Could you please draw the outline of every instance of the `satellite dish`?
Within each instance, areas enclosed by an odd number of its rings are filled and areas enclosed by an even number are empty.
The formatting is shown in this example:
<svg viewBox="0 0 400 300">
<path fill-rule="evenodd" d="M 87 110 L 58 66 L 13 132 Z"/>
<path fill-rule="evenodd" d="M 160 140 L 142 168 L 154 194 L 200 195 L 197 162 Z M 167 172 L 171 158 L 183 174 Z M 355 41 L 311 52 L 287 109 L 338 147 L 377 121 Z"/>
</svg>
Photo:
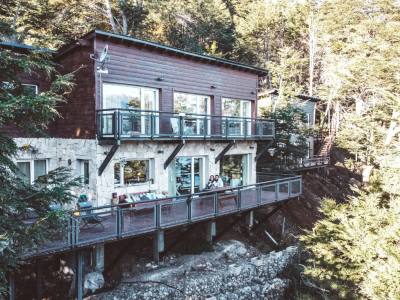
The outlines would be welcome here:
<svg viewBox="0 0 400 300">
<path fill-rule="evenodd" d="M 105 45 L 105 46 L 102 51 L 99 58 L 99 62 L 102 63 L 106 60 L 108 53 L 108 45 Z"/>
</svg>

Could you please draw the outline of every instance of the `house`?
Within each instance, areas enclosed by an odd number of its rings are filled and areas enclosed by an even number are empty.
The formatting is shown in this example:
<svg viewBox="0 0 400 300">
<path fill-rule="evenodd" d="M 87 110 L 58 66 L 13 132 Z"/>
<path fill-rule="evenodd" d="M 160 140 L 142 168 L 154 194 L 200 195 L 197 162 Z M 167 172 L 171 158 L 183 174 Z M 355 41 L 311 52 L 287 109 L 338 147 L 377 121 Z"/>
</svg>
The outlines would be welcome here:
<svg viewBox="0 0 400 300">
<path fill-rule="evenodd" d="M 225 185 L 236 186 L 256 183 L 254 158 L 257 146 L 256 141 L 260 139 L 271 139 L 274 135 L 274 121 L 257 119 L 257 91 L 259 77 L 265 75 L 265 70 L 213 57 L 191 53 L 154 43 L 96 30 L 84 36 L 76 43 L 63 47 L 54 55 L 62 73 L 71 72 L 83 66 L 75 75 L 76 85 L 66 104 L 59 108 L 62 117 L 49 127 L 50 138 L 15 138 L 20 147 L 31 148 L 36 151 L 21 151 L 17 163 L 31 181 L 44 172 L 60 166 L 67 166 L 75 169 L 77 174 L 82 176 L 87 189 L 79 192 L 88 194 L 96 206 L 110 205 L 113 196 L 151 192 L 172 196 L 198 192 L 204 189 L 210 175 L 220 175 Z M 99 62 L 98 58 L 104 49 L 108 49 L 106 62 Z M 33 82 L 33 87 L 40 91 L 40 85 Z"/>
<path fill-rule="evenodd" d="M 257 142 L 272 140 L 275 134 L 275 120 L 258 118 L 257 97 L 259 80 L 266 75 L 266 70 L 211 56 L 197 54 L 127 36 L 96 30 L 87 34 L 74 43 L 64 46 L 53 54 L 61 73 L 76 72 L 75 79 L 76 85 L 65 103 L 58 108 L 61 118 L 50 124 L 47 137 L 26 136 L 11 128 L 6 128 L 8 134 L 13 136 L 20 149 L 16 161 L 21 173 L 31 182 L 53 169 L 63 166 L 73 169 L 82 179 L 82 187 L 74 192 L 78 195 L 85 195 L 91 205 L 87 210 L 82 209 L 68 218 L 68 229 L 64 236 L 52 238 L 35 253 L 29 253 L 28 257 L 78 249 L 77 282 L 78 299 L 82 299 L 82 251 L 92 251 L 91 246 L 96 245 L 95 264 L 104 266 L 104 243 L 144 234 L 153 234 L 155 260 L 164 247 L 164 230 L 197 222 L 208 222 L 207 236 L 210 241 L 216 233 L 216 218 L 229 214 L 249 214 L 249 225 L 253 224 L 253 209 L 298 197 L 301 193 L 301 176 L 273 178 L 269 181 L 257 182 L 256 165 Z M 210 175 L 219 175 L 222 181 L 218 190 L 205 190 Z M 24 83 L 32 87 L 32 92 L 38 93 L 46 83 L 37 79 L 30 83 L 28 78 Z M 0 47 L 8 47 L 20 52 L 32 50 L 20 45 L 6 45 L 2 43 Z M 103 227 L 94 229 L 89 226 L 99 224 Z"/>
<path fill-rule="evenodd" d="M 305 116 L 304 124 L 303 125 L 305 129 L 310 130 L 310 133 L 307 135 L 306 140 L 308 147 L 307 154 L 294 166 L 287 166 L 288 168 L 302 170 L 302 169 L 317 168 L 328 165 L 329 163 L 329 152 L 328 145 L 331 145 L 331 136 L 323 136 L 319 128 L 317 122 L 322 118 L 321 113 L 318 108 L 321 99 L 317 97 L 302 94 L 298 94 L 293 100 L 292 105 L 302 110 Z M 279 92 L 275 89 L 268 91 L 265 90 L 261 93 L 259 93 L 258 103 L 259 115 L 263 110 L 274 111 L 276 105 L 278 93 Z M 297 139 L 294 135 L 292 139 Z"/>
</svg>

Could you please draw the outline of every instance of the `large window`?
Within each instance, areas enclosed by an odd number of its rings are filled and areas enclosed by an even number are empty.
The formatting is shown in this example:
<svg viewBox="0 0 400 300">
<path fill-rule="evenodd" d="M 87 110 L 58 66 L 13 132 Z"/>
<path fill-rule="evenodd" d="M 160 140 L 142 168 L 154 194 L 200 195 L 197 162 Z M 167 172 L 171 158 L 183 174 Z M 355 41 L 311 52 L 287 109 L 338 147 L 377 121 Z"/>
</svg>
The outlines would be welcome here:
<svg viewBox="0 0 400 300">
<path fill-rule="evenodd" d="M 223 115 L 226 116 L 249 118 L 251 117 L 251 101 L 245 100 L 241 100 L 226 98 L 222 98 L 222 105 Z"/>
<path fill-rule="evenodd" d="M 152 180 L 151 175 L 151 160 L 126 160 L 128 161 L 118 162 L 114 164 L 114 181 L 115 185 L 130 185 L 143 183 L 148 182 Z"/>
<path fill-rule="evenodd" d="M 103 109 L 117 108 L 130 109 L 157 110 L 158 106 L 158 90 L 156 89 L 133 86 L 129 85 L 109 83 L 103 83 L 103 101 L 102 105 Z"/>
<path fill-rule="evenodd" d="M 150 130 L 152 125 L 151 114 L 149 111 L 158 111 L 158 89 L 147 88 L 128 85 L 108 83 L 103 83 L 103 101 L 102 105 L 103 109 L 118 109 L 116 108 L 141 110 L 141 112 L 135 111 L 125 111 L 121 112 L 121 134 L 125 136 L 150 135 L 151 134 Z M 102 132 L 113 134 L 113 120 L 111 115 L 107 115 L 102 121 Z M 158 129 L 158 119 L 155 119 L 155 125 Z"/>
<path fill-rule="evenodd" d="M 204 158 L 200 157 L 178 157 L 170 167 L 169 171 L 170 184 L 169 189 L 171 194 L 176 195 L 182 195 L 200 192 L 205 185 L 204 178 Z"/>
<path fill-rule="evenodd" d="M 251 116 L 251 101 L 225 98 L 222 98 L 222 110 L 223 114 L 226 118 L 226 123 L 223 123 L 224 133 L 233 136 L 237 136 L 250 135 L 251 133 Z"/>
<path fill-rule="evenodd" d="M 184 118 L 183 131 L 185 135 L 204 135 L 205 133 L 209 133 L 210 126 L 210 119 L 205 117 L 204 115 L 210 115 L 210 98 L 209 96 L 184 93 L 174 93 L 174 112 L 179 113 L 190 114 Z M 178 119 L 174 120 L 171 120 L 172 123 L 178 121 Z M 174 127 L 174 124 L 171 125 Z"/>
<path fill-rule="evenodd" d="M 26 180 L 27 182 L 32 183 L 39 178 L 39 177 L 47 174 L 47 160 L 43 159 L 45 160 L 36 160 L 18 161 L 17 164 L 18 169 L 20 176 Z"/>
<path fill-rule="evenodd" d="M 235 187 L 248 184 L 249 170 L 249 155 L 225 155 L 221 161 L 220 168 L 220 174 L 224 184 L 233 187 Z"/>
</svg>

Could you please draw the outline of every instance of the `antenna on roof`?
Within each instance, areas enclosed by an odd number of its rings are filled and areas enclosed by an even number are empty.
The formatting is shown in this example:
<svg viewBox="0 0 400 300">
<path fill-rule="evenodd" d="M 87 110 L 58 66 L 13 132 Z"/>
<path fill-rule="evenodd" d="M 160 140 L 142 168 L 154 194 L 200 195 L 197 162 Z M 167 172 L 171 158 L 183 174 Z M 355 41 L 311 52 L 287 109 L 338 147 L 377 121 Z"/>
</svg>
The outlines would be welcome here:
<svg viewBox="0 0 400 300">
<path fill-rule="evenodd" d="M 108 68 L 107 70 L 106 64 L 109 60 L 108 51 L 108 46 L 107 43 L 101 52 L 100 55 L 95 54 L 91 54 L 90 57 L 90 58 L 94 60 L 98 63 L 97 68 L 97 72 L 107 74 L 108 72 Z"/>
</svg>

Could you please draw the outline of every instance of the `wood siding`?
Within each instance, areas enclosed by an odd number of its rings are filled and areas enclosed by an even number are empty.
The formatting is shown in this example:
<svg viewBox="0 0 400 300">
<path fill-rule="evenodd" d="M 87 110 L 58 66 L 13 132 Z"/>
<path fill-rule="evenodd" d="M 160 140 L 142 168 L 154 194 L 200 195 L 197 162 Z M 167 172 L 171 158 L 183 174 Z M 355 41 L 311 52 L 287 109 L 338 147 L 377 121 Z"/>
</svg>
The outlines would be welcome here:
<svg viewBox="0 0 400 300">
<path fill-rule="evenodd" d="M 256 108 L 255 102 L 258 82 L 258 75 L 253 73 L 238 70 L 223 66 L 219 66 L 161 52 L 139 47 L 125 43 L 119 43 L 97 37 L 95 43 L 96 50 L 99 54 L 107 43 L 109 50 L 109 61 L 107 65 L 108 74 L 97 75 L 96 103 L 97 108 L 101 108 L 101 86 L 103 82 L 119 83 L 156 88 L 160 90 L 160 100 L 159 107 L 160 111 L 173 111 L 173 91 L 190 93 L 210 96 L 212 100 L 211 107 L 211 114 L 221 115 L 221 97 L 249 100 L 253 100 L 252 111 L 255 118 Z M 163 81 L 157 81 L 160 76 Z"/>
<path fill-rule="evenodd" d="M 62 116 L 51 125 L 51 132 L 52 136 L 66 138 L 96 138 L 95 84 L 94 77 L 94 64 L 90 56 L 93 52 L 93 44 L 91 43 L 87 46 L 82 46 L 77 48 L 56 60 L 60 65 L 60 73 L 64 74 L 78 70 L 75 74 L 74 78 L 75 86 L 71 94 L 67 95 L 68 101 L 62 105 L 59 106 L 58 110 Z"/>
</svg>

